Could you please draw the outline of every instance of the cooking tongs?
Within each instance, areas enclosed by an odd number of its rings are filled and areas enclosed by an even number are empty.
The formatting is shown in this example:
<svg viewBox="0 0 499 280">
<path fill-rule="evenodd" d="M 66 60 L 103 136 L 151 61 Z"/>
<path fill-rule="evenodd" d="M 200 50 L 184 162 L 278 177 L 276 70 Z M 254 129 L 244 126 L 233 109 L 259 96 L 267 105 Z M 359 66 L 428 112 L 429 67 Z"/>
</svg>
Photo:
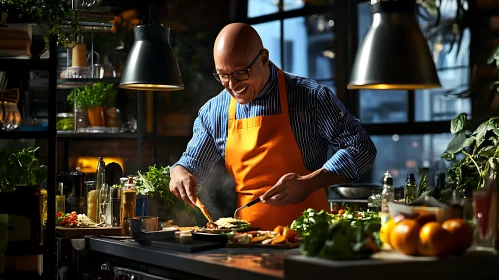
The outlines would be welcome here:
<svg viewBox="0 0 499 280">
<path fill-rule="evenodd" d="M 213 220 L 209 214 L 206 207 L 203 205 L 199 199 L 198 197 L 196 201 L 196 206 L 200 209 L 203 214 L 207 219 L 209 222 L 213 222 Z"/>
<path fill-rule="evenodd" d="M 237 212 L 242 209 L 249 207 L 259 202 L 261 202 L 261 200 L 259 196 L 258 198 L 257 198 L 250 202 L 236 209 L 234 213 L 234 219 L 237 219 Z"/>
</svg>

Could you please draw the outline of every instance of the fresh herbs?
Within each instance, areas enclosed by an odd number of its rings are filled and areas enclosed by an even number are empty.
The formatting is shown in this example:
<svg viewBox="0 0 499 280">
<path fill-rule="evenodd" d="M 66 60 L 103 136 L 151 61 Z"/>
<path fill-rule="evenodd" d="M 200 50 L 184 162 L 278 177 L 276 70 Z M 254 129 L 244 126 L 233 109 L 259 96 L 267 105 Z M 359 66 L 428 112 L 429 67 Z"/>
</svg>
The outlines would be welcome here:
<svg viewBox="0 0 499 280">
<path fill-rule="evenodd" d="M 312 227 L 316 224 L 324 222 L 328 223 L 328 224 L 332 222 L 333 216 L 329 214 L 323 210 L 317 211 L 314 209 L 310 208 L 305 210 L 301 216 L 294 220 L 290 227 L 290 228 L 298 231 L 300 236 L 304 237 L 309 235 Z"/>
<path fill-rule="evenodd" d="M 155 198 L 160 198 L 163 202 L 166 209 L 164 210 L 169 210 L 176 215 L 182 215 L 189 219 L 194 221 L 197 212 L 197 208 L 193 208 L 184 202 L 176 198 L 169 190 L 170 176 L 170 166 L 162 167 L 156 167 L 156 165 L 148 166 L 148 171 L 143 174 L 139 171 L 135 179 L 137 183 L 136 186 L 137 195 L 144 195 Z"/>
<path fill-rule="evenodd" d="M 113 84 L 107 83 L 98 82 L 91 86 L 86 86 L 82 89 L 76 88 L 67 96 L 67 100 L 72 106 L 74 103 L 75 95 L 76 93 L 76 107 L 79 109 L 83 109 L 97 107 L 109 107 L 114 106 L 117 94 L 117 91 Z"/>
<path fill-rule="evenodd" d="M 495 116 L 485 121 L 470 135 L 466 134 L 467 115 L 462 113 L 451 121 L 451 133 L 456 135 L 449 144 L 442 156 L 446 160 L 455 162 L 455 165 L 447 170 L 447 176 L 449 180 L 445 188 L 447 191 L 457 190 L 466 197 L 471 197 L 472 191 L 483 187 L 487 175 L 490 170 L 495 178 L 496 174 L 495 170 L 499 165 L 499 117 Z M 464 155 L 463 159 L 457 160 L 458 155 Z"/>
<path fill-rule="evenodd" d="M 324 220 L 311 226 L 310 234 L 304 240 L 300 248 L 303 255 L 336 260 L 342 260 L 363 259 L 367 258 L 380 250 L 381 244 L 379 237 L 379 232 L 381 225 L 379 221 L 373 222 L 362 222 L 352 223 L 345 220 L 340 220 L 331 224 Z"/>
<path fill-rule="evenodd" d="M 43 183 L 47 180 L 48 171 L 47 166 L 40 164 L 34 153 L 40 148 L 30 147 L 16 150 L 12 150 L 7 148 L 0 148 L 0 192 L 11 192 L 15 190 L 17 186 L 36 186 Z"/>
<path fill-rule="evenodd" d="M 344 213 L 340 214 L 329 214 L 323 210 L 317 211 L 314 209 L 310 208 L 305 210 L 301 216 L 294 220 L 290 227 L 292 229 L 298 231 L 299 236 L 303 237 L 310 236 L 313 226 L 320 223 L 327 222 L 328 224 L 332 224 L 338 222 L 347 222 L 351 224 L 355 224 L 371 222 L 381 222 L 379 212 L 371 211 L 354 211 L 347 208 Z"/>
<path fill-rule="evenodd" d="M 427 180 L 427 175 L 425 174 L 424 173 L 420 180 L 419 186 L 418 186 L 415 198 L 417 198 L 430 195 L 432 190 L 428 189 Z"/>
</svg>

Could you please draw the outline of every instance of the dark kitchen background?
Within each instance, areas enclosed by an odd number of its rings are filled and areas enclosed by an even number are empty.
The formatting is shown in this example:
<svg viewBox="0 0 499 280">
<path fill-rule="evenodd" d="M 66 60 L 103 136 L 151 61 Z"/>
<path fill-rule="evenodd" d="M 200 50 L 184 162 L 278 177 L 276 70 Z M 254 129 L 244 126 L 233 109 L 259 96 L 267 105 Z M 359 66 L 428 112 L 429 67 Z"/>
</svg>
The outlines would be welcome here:
<svg viewBox="0 0 499 280">
<path fill-rule="evenodd" d="M 165 166 L 174 164 L 180 157 L 192 135 L 192 125 L 198 110 L 206 101 L 219 93 L 223 87 L 212 78 L 213 65 L 212 50 L 215 37 L 222 27 L 231 22 L 240 21 L 252 24 L 260 34 L 273 62 L 287 72 L 315 79 L 333 90 L 350 111 L 359 119 L 372 138 L 379 152 L 374 167 L 361 178 L 360 182 L 379 183 L 385 171 L 390 169 L 396 187 L 405 185 L 406 173 L 415 173 L 418 181 L 422 173 L 429 173 L 429 186 L 435 186 L 434 175 L 447 169 L 449 164 L 440 158 L 451 138 L 449 121 L 463 111 L 472 117 L 472 123 L 477 124 L 498 112 L 499 100 L 496 93 L 489 90 L 494 78 L 494 66 L 486 63 L 487 58 L 499 41 L 497 19 L 495 22 L 476 12 L 481 6 L 482 1 L 470 1 L 473 19 L 454 36 L 452 28 L 433 29 L 434 33 L 425 31 L 443 89 L 407 91 L 346 90 L 351 67 L 358 46 L 371 23 L 370 5 L 367 1 L 323 0 L 284 0 L 281 12 L 277 0 L 193 0 L 147 1 L 115 0 L 103 1 L 102 5 L 116 6 L 121 10 L 136 9 L 141 17 L 148 17 L 149 4 L 154 4 L 162 22 L 172 28 L 171 42 L 179 62 L 186 90 L 169 93 L 145 94 L 145 132 L 154 131 L 152 123 L 156 122 L 156 131 L 162 138 L 144 139 L 142 146 L 142 158 L 138 154 L 138 141 L 133 138 L 95 139 L 67 138 L 58 140 L 58 170 L 72 171 L 86 161 L 101 157 L 121 160 L 125 175 L 135 175 L 138 169 L 144 171 L 151 165 Z M 226 172 L 223 161 L 219 161 L 213 169 L 207 181 L 203 183 L 199 194 L 214 218 L 232 216 L 236 203 L 233 181 Z M 117 102 L 123 120 L 137 115 L 137 93 L 129 90 L 120 90 Z M 43 118 L 45 105 L 36 103 L 37 95 L 43 96 L 48 94 L 46 85 L 30 84 L 33 100 L 29 101 L 31 117 Z M 442 25 L 454 19 L 456 12 L 455 0 L 442 2 Z M 46 149 L 41 149 L 38 155 L 43 163 L 49 156 Z M 420 17 L 422 30 L 430 31 L 427 21 Z M 41 140 L 36 140 L 37 147 L 47 145 Z M 59 109 L 68 105 L 60 100 Z"/>
</svg>

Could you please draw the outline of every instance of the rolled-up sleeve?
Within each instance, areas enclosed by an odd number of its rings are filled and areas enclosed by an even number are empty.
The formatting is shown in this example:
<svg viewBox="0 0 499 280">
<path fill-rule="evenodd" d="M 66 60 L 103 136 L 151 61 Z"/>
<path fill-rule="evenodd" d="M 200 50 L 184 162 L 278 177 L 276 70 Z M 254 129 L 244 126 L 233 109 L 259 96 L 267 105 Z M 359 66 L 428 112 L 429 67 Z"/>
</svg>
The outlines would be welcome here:
<svg viewBox="0 0 499 280">
<path fill-rule="evenodd" d="M 206 179 L 209 173 L 215 164 L 220 158 L 221 156 L 216 147 L 214 139 L 208 128 L 209 118 L 210 114 L 209 113 L 208 105 L 206 105 L 201 108 L 197 117 L 194 122 L 193 129 L 193 137 L 189 142 L 185 151 L 182 155 L 178 162 L 171 166 L 172 170 L 176 165 L 180 165 L 187 169 L 195 178 L 198 184 L 202 184 Z"/>
<path fill-rule="evenodd" d="M 318 94 L 318 104 L 317 117 L 319 133 L 332 145 L 335 151 L 333 155 L 323 166 L 323 168 L 333 173 L 344 176 L 352 182 L 357 181 L 361 175 L 373 166 L 377 152 L 376 148 L 370 137 L 361 126 L 359 120 L 350 114 L 338 98 L 326 87 L 322 87 Z"/>
</svg>

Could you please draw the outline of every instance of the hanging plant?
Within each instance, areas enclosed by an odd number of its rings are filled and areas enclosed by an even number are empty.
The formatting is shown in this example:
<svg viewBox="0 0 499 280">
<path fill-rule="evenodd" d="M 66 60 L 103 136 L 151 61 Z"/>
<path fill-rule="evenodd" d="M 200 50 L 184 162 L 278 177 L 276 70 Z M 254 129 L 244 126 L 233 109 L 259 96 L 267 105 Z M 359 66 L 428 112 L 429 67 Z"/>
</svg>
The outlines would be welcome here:
<svg viewBox="0 0 499 280">
<path fill-rule="evenodd" d="M 45 40 L 53 36 L 58 38 L 58 44 L 69 45 L 73 45 L 76 41 L 77 36 L 81 36 L 81 27 L 77 16 L 75 12 L 71 7 L 71 1 L 62 0 L 5 0 L 5 4 L 10 4 L 15 6 L 19 14 L 19 16 L 30 22 L 36 23 L 41 26 L 41 29 L 45 31 Z"/>
</svg>

